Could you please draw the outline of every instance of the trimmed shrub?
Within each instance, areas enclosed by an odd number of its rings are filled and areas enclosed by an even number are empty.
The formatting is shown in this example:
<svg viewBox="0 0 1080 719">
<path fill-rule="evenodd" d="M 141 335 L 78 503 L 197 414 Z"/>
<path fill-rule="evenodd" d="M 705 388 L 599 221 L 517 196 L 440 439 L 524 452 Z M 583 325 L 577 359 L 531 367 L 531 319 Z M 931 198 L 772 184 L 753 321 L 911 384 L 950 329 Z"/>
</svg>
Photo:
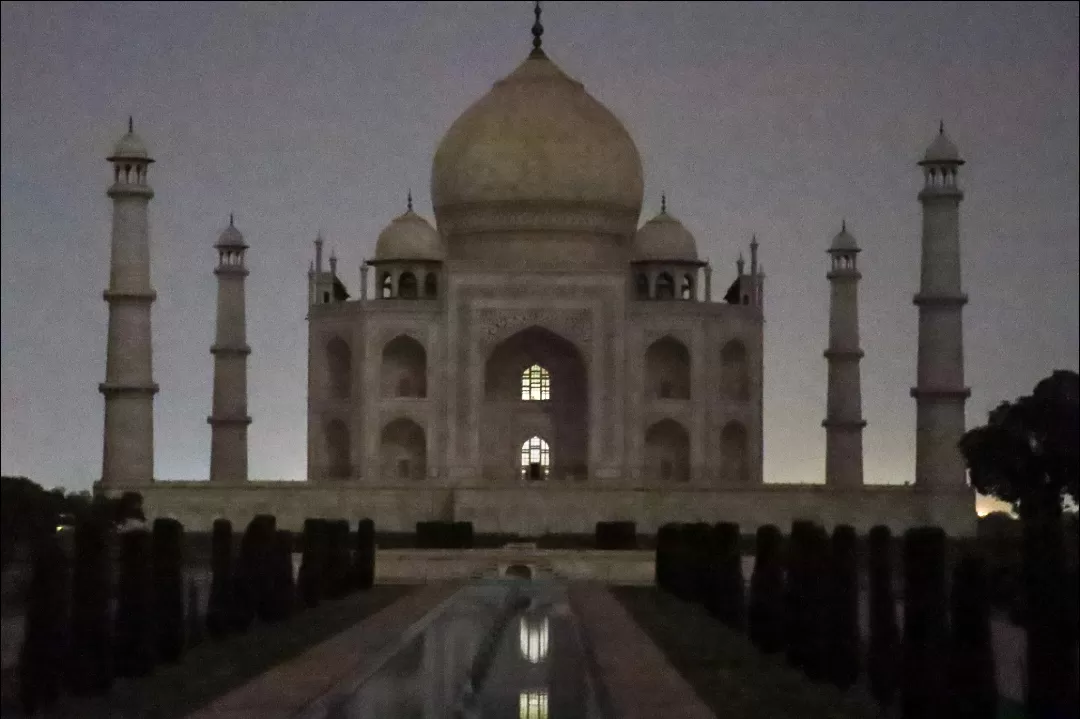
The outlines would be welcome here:
<svg viewBox="0 0 1080 719">
<path fill-rule="evenodd" d="M 355 585 L 358 590 L 364 591 L 372 588 L 374 584 L 375 568 L 375 531 L 373 519 L 365 518 L 358 521 L 356 549 L 354 556 L 354 575 Z M 470 548 L 472 544 L 472 523 L 461 523 L 467 526 L 468 532 L 467 540 Z"/>
<path fill-rule="evenodd" d="M 786 642 L 787 650 L 786 654 L 788 663 L 796 668 L 803 668 L 810 662 L 810 614 L 808 606 L 811 599 L 809 595 L 809 571 L 808 566 L 810 551 L 811 535 L 815 529 L 813 523 L 805 520 L 795 520 L 792 524 L 788 545 L 786 568 L 785 615 L 787 621 Z"/>
<path fill-rule="evenodd" d="M 298 578 L 298 589 L 302 605 L 308 608 L 315 608 L 324 594 L 325 578 L 327 567 L 328 543 L 327 526 L 324 520 L 308 518 L 304 523 L 303 540 L 303 556 Z"/>
<path fill-rule="evenodd" d="M 252 534 L 252 541 L 250 551 L 254 571 L 251 577 L 255 614 L 260 621 L 268 622 L 275 621 L 276 615 L 276 545 L 276 517 L 272 515 L 256 515 L 249 528 Z"/>
<path fill-rule="evenodd" d="M 349 548 L 349 521 L 341 519 L 329 522 L 328 532 L 329 536 L 327 563 L 326 588 L 327 592 L 323 597 L 336 599 L 343 597 L 349 592 L 349 576 L 352 563 Z"/>
<path fill-rule="evenodd" d="M 938 527 L 921 527 L 908 530 L 904 536 L 904 624 L 902 654 L 901 708 L 904 719 L 932 719 L 943 716 L 947 705 L 944 677 L 946 666 L 944 659 L 948 648 L 945 558 L 945 533 Z"/>
<path fill-rule="evenodd" d="M 451 527 L 452 539 L 451 548 L 466 549 L 472 548 L 473 544 L 473 526 L 471 521 L 462 521 L 458 522 L 453 522 Z"/>
<path fill-rule="evenodd" d="M 858 679 L 860 664 L 859 599 L 857 536 L 854 528 L 848 525 L 841 525 L 834 528 L 831 545 L 830 600 L 827 606 L 828 675 L 831 682 L 843 691 L 849 689 Z"/>
<path fill-rule="evenodd" d="M 706 605 L 710 613 L 725 625 L 735 630 L 742 631 L 745 627 L 745 587 L 742 572 L 740 532 L 738 524 L 726 522 L 719 522 L 711 528 L 709 553 L 710 575 L 711 580 Z"/>
<path fill-rule="evenodd" d="M 203 617 L 200 608 L 200 596 L 197 585 L 194 579 L 189 579 L 187 585 L 187 596 L 185 604 L 185 608 L 187 621 L 186 636 L 187 647 L 191 648 L 201 643 L 203 638 Z"/>
<path fill-rule="evenodd" d="M 18 666 L 19 678 L 19 699 L 25 714 L 30 715 L 40 709 L 46 709 L 54 704 L 60 693 L 63 668 L 65 664 L 67 645 L 67 621 L 68 603 L 67 560 L 54 533 L 48 532 L 39 538 L 33 550 L 31 575 L 26 602 L 25 633 Z"/>
<path fill-rule="evenodd" d="M 766 653 L 777 653 L 785 648 L 785 607 L 783 557 L 783 535 L 779 528 L 773 525 L 764 525 L 757 530 L 755 562 L 750 585 L 750 598 L 748 614 L 749 636 L 754 645 Z"/>
<path fill-rule="evenodd" d="M 135 529 L 121 534 L 120 543 L 120 570 L 115 620 L 115 643 L 116 675 L 123 677 L 135 677 L 145 675 L 153 671 L 155 661 L 156 623 L 155 617 L 150 533 L 144 529 Z"/>
<path fill-rule="evenodd" d="M 990 605 L 986 572 L 982 561 L 972 556 L 964 556 L 954 568 L 951 602 L 951 634 L 948 683 L 950 704 L 947 715 L 952 719 L 996 719 L 998 708 L 995 666 L 991 640 Z"/>
<path fill-rule="evenodd" d="M 70 645 L 71 658 L 67 678 L 72 692 L 77 695 L 93 695 L 106 693 L 113 683 L 113 652 L 109 610 L 111 595 L 111 572 L 106 522 L 89 516 L 75 526 Z"/>
<path fill-rule="evenodd" d="M 296 589 L 294 580 L 292 559 L 293 543 L 292 533 L 287 530 L 276 530 L 274 538 L 273 556 L 272 599 L 269 617 L 269 621 L 279 621 L 287 619 L 293 615 L 296 602 Z"/>
<path fill-rule="evenodd" d="M 270 541 L 276 520 L 268 515 L 257 515 L 248 524 L 241 538 L 238 555 L 234 567 L 232 586 L 231 627 L 235 632 L 246 632 L 260 610 L 266 584 L 265 578 Z"/>
<path fill-rule="evenodd" d="M 890 707 L 895 699 L 898 680 L 897 676 L 899 639 L 893 578 L 892 536 L 887 526 L 879 525 L 872 528 L 869 534 L 869 640 L 867 664 L 868 677 L 871 693 L 882 708 Z"/>
<path fill-rule="evenodd" d="M 808 554 L 806 562 L 805 592 L 808 602 L 804 609 L 806 621 L 806 662 L 803 667 L 805 674 L 813 681 L 826 681 L 829 677 L 829 604 L 831 599 L 830 592 L 831 546 L 828 532 L 820 525 L 814 524 L 808 534 Z"/>
<path fill-rule="evenodd" d="M 602 550 L 629 550 L 637 548 L 636 525 L 633 521 L 610 521 L 608 522 L 597 522 L 595 536 L 596 548 Z"/>
<path fill-rule="evenodd" d="M 183 527 L 179 521 L 171 518 L 159 518 L 154 520 L 152 540 L 153 568 L 154 618 L 156 628 L 156 648 L 158 657 L 165 662 L 178 662 L 184 650 L 185 627 L 184 613 L 183 554 Z"/>
<path fill-rule="evenodd" d="M 206 629 L 212 639 L 223 639 L 230 631 L 230 618 L 232 598 L 233 572 L 232 539 L 232 524 L 226 519 L 216 519 L 213 524 L 212 545 L 212 580 L 206 615 Z"/>
</svg>

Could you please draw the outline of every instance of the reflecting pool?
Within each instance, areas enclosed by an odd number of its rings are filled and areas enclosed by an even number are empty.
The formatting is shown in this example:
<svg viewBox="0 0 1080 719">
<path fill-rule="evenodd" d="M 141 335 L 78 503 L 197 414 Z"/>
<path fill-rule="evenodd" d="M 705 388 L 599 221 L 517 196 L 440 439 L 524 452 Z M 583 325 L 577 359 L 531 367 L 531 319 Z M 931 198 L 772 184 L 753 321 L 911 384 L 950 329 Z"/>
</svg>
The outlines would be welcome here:
<svg viewBox="0 0 1080 719">
<path fill-rule="evenodd" d="M 356 677 L 332 690 L 303 715 L 304 719 L 477 719 L 481 718 L 558 719 L 602 719 L 580 627 L 568 604 L 565 586 L 553 580 L 480 579 L 463 588 L 409 629 L 365 677 Z"/>
</svg>

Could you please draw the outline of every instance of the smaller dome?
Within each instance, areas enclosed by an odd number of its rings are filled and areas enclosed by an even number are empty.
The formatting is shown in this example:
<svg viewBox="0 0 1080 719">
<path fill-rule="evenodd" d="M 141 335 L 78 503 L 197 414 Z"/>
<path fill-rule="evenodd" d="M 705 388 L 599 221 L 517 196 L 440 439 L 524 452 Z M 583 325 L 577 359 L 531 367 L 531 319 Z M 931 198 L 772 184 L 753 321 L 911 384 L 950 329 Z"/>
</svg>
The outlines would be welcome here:
<svg viewBox="0 0 1080 719">
<path fill-rule="evenodd" d="M 119 140 L 108 160 L 121 160 L 125 159 L 151 161 L 152 162 L 143 140 L 134 132 L 132 119 L 129 118 L 128 132 Z"/>
<path fill-rule="evenodd" d="M 375 256 L 375 260 L 430 260 L 441 261 L 446 257 L 442 238 L 427 220 L 414 212 L 411 208 L 396 218 L 378 235 Z"/>
<path fill-rule="evenodd" d="M 235 226 L 233 222 L 233 217 L 231 214 L 229 224 L 221 234 L 215 246 L 219 248 L 246 248 L 247 246 L 241 233 Z"/>
<path fill-rule="evenodd" d="M 639 229 L 634 237 L 634 259 L 638 261 L 659 261 L 698 262 L 695 238 L 681 223 L 664 209 L 656 216 Z"/>
<path fill-rule="evenodd" d="M 846 230 L 846 220 L 842 225 L 841 231 L 835 236 L 829 249 L 830 252 L 859 252 L 860 250 L 856 240 L 852 234 Z"/>
<path fill-rule="evenodd" d="M 922 163 L 963 163 L 957 147 L 945 132 L 942 124 L 939 129 L 939 133 L 927 149 L 924 155 Z"/>
</svg>

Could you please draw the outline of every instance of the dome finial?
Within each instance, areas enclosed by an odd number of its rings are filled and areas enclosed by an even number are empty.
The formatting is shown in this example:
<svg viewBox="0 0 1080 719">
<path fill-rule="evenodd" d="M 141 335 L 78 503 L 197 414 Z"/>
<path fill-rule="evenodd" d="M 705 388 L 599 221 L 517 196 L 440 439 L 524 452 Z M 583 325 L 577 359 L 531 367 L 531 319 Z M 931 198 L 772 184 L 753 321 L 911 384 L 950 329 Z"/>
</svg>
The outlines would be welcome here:
<svg viewBox="0 0 1080 719">
<path fill-rule="evenodd" d="M 133 116 L 129 115 L 128 130 L 129 133 L 133 133 Z"/>
<path fill-rule="evenodd" d="M 665 214 L 666 212 L 666 193 L 662 193 L 661 202 L 661 214 Z"/>
<path fill-rule="evenodd" d="M 544 30 L 541 21 L 541 12 L 540 1 L 536 0 L 534 7 L 535 21 L 532 27 L 533 42 L 533 49 L 529 57 L 543 57 L 544 54 L 541 48 L 542 42 L 541 38 Z"/>
<path fill-rule="evenodd" d="M 841 232 L 846 232 L 846 218 L 842 218 L 842 225 Z"/>
<path fill-rule="evenodd" d="M 944 134 L 944 126 L 943 119 L 939 119 L 939 134 Z"/>
<path fill-rule="evenodd" d="M 229 226 L 232 227 L 234 226 L 234 215 L 231 211 L 229 217 Z"/>
<path fill-rule="evenodd" d="M 413 209 L 413 200 L 411 192 L 411 187 L 407 192 L 407 211 L 412 213 Z"/>
</svg>

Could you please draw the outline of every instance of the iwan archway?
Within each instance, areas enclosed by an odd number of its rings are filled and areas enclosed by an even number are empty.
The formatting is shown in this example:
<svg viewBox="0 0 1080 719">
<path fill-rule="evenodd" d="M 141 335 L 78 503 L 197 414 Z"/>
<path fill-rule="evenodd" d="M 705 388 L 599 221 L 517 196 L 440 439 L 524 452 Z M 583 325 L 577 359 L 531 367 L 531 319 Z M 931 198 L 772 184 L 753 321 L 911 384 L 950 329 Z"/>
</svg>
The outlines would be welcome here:
<svg viewBox="0 0 1080 719">
<path fill-rule="evenodd" d="M 533 326 L 516 333 L 496 346 L 486 361 L 482 425 L 481 460 L 485 480 L 497 482 L 563 481 L 571 478 L 584 479 L 588 475 L 589 411 L 586 367 L 580 351 L 572 342 L 542 327 Z"/>
</svg>

